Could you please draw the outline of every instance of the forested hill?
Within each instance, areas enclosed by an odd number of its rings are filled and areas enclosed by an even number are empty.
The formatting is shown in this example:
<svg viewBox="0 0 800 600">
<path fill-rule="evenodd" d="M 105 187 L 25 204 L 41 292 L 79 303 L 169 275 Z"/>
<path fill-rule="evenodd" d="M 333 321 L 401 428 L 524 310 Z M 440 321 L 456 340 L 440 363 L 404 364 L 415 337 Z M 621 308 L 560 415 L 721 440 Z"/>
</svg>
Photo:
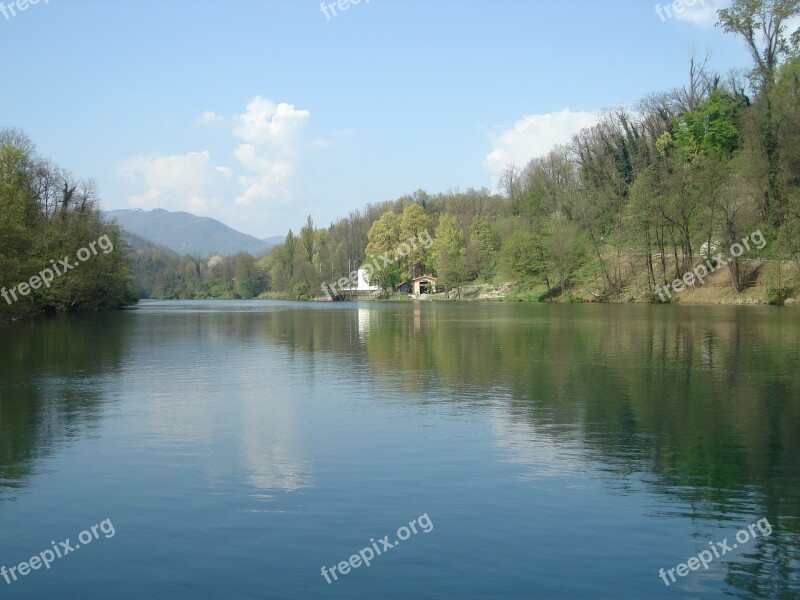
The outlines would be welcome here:
<svg viewBox="0 0 800 600">
<path fill-rule="evenodd" d="M 118 308 L 136 301 L 126 248 L 121 239 L 118 226 L 106 221 L 98 207 L 96 188 L 91 181 L 79 180 L 36 155 L 32 143 L 22 134 L 13 130 L 0 130 L 0 323 L 38 313 L 69 312 Z"/>
<path fill-rule="evenodd" d="M 425 232 L 433 238 L 432 246 L 420 246 L 374 275 L 374 281 L 389 293 L 396 284 L 421 273 L 438 275 L 439 290 L 457 290 L 473 282 L 513 283 L 512 298 L 532 300 L 672 302 L 677 296 L 657 292 L 681 279 L 701 288 L 704 283 L 692 275 L 712 271 L 714 284 L 735 297 L 757 281 L 767 290 L 761 298 L 778 304 L 800 293 L 800 60 L 798 31 L 787 31 L 787 24 L 800 14 L 797 3 L 780 0 L 773 2 L 734 2 L 730 9 L 719 11 L 719 26 L 748 45 L 753 63 L 739 74 L 716 74 L 708 60 L 692 55 L 687 62 L 687 82 L 680 88 L 650 94 L 633 107 L 606 111 L 595 126 L 582 131 L 569 143 L 523 165 L 509 165 L 502 175 L 498 194 L 486 189 L 429 194 L 422 190 L 398 199 L 357 210 L 328 227 L 318 228 L 310 215 L 297 233 L 289 230 L 284 241 L 261 260 L 245 252 L 232 257 L 164 259 L 161 255 L 138 254 L 137 270 L 148 293 L 156 297 L 250 297 L 262 294 L 303 299 L 323 296 L 322 285 L 338 281 L 359 267 L 386 253 L 394 256 L 406 241 Z M 767 35 L 751 35 L 755 27 Z"/>
<path fill-rule="evenodd" d="M 105 212 L 105 216 L 110 219 L 115 219 L 123 229 L 158 245 L 163 246 L 179 254 L 206 257 L 216 254 L 231 255 L 241 252 L 247 252 L 255 255 L 266 253 L 274 244 L 237 231 L 214 219 L 196 216 L 185 212 L 173 212 L 161 209 L 146 211 L 136 210 L 117 210 Z"/>
<path fill-rule="evenodd" d="M 798 292 L 800 252 L 800 30 L 786 30 L 800 13 L 797 1 L 749 2 L 739 0 L 718 13 L 720 27 L 746 44 L 753 61 L 741 74 L 716 74 L 707 59 L 690 56 L 685 86 L 647 96 L 634 107 L 607 111 L 596 126 L 581 131 L 570 143 L 524 165 L 509 165 L 500 180 L 501 197 L 486 190 L 431 195 L 421 192 L 353 214 L 328 228 L 316 229 L 310 217 L 297 236 L 294 232 L 260 264 L 271 290 L 298 296 L 320 296 L 319 286 L 347 275 L 352 264 L 368 262 L 369 256 L 395 251 L 406 240 L 428 227 L 435 240 L 432 247 L 401 259 L 397 273 L 388 273 L 395 282 L 422 272 L 438 274 L 440 288 L 458 288 L 469 282 L 502 279 L 534 292 L 529 299 L 662 300 L 654 290 L 705 268 L 726 273 L 731 291 L 742 292 L 756 276 L 766 281 L 770 300 L 778 303 Z M 765 244 L 752 244 L 750 236 L 764 235 Z"/>
</svg>

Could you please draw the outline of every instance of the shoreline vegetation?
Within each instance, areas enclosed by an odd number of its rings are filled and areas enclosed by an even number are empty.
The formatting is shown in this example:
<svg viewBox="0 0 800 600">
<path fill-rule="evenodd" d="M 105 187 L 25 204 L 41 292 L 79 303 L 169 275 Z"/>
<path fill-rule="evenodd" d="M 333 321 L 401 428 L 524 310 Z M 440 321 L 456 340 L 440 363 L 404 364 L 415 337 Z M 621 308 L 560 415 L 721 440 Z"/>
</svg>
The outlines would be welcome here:
<svg viewBox="0 0 800 600">
<path fill-rule="evenodd" d="M 344 281 L 363 265 L 382 265 L 368 273 L 367 284 L 380 288 L 380 296 L 398 298 L 394 291 L 420 275 L 434 276 L 439 293 L 429 299 L 495 300 L 537 302 L 623 302 L 729 304 L 797 304 L 800 299 L 800 30 L 787 31 L 787 24 L 800 14 L 800 7 L 791 0 L 733 0 L 729 8 L 718 11 L 718 26 L 745 43 L 752 58 L 750 69 L 725 75 L 712 71 L 708 57 L 689 56 L 687 82 L 680 88 L 650 94 L 633 107 L 610 109 L 599 115 L 596 124 L 577 133 L 571 141 L 522 166 L 508 165 L 499 178 L 497 192 L 487 189 L 452 190 L 432 195 L 422 189 L 393 201 L 371 204 L 325 227 L 317 227 L 310 215 L 297 234 L 290 230 L 283 241 L 265 255 L 181 256 L 130 238 L 126 245 L 118 225 L 104 222 L 97 208 L 96 187 L 90 182 L 79 181 L 34 155 L 31 141 L 12 129 L 0 132 L 0 282 L 12 287 L 102 234 L 108 234 L 118 251 L 92 259 L 77 272 L 9 307 L 0 300 L 0 322 L 34 313 L 119 308 L 139 299 L 321 299 L 327 282 Z M 431 243 L 397 252 L 398 247 L 430 230 Z M 755 231 L 762 243 L 741 246 Z"/>
<path fill-rule="evenodd" d="M 121 231 L 117 225 L 105 221 L 100 210 L 96 185 L 91 180 L 79 180 L 63 169 L 37 156 L 32 142 L 23 133 L 13 130 L 0 130 L 0 324 L 12 322 L 38 315 L 117 309 L 136 303 L 133 280 Z"/>
<path fill-rule="evenodd" d="M 615 299 L 601 298 L 597 292 L 584 288 L 576 287 L 565 297 L 553 296 L 543 286 L 531 285 L 527 286 L 507 282 L 503 283 L 475 283 L 464 287 L 459 298 L 456 292 L 442 292 L 419 298 L 408 294 L 394 294 L 388 297 L 381 297 L 377 295 L 360 295 L 351 299 L 357 301 L 396 301 L 417 300 L 437 302 L 512 302 L 541 303 L 545 302 L 575 304 L 590 303 L 620 304 L 625 303 L 654 303 L 649 290 L 631 288 Z M 682 291 L 669 302 L 658 302 L 658 304 L 763 306 L 778 304 L 768 296 L 766 276 L 769 263 L 760 263 L 754 267 L 746 289 L 739 293 L 732 290 L 724 273 L 710 276 L 704 285 Z M 796 295 L 784 298 L 780 305 L 787 306 L 800 306 L 800 292 Z M 263 294 L 259 299 L 295 300 L 285 295 Z M 312 299 L 316 302 L 331 302 L 325 295 Z M 787 261 L 782 266 L 788 273 L 793 267 L 792 263 Z"/>
<path fill-rule="evenodd" d="M 577 133 L 571 142 L 523 165 L 508 165 L 499 178 L 498 191 L 467 189 L 434 194 L 419 190 L 393 201 L 371 204 L 325 227 L 318 227 L 310 215 L 297 234 L 290 229 L 283 242 L 264 256 L 215 257 L 205 262 L 187 257 L 159 270 L 145 260 L 136 271 L 155 274 L 141 286 L 153 298 L 217 297 L 240 298 L 268 297 L 307 300 L 323 297 L 322 285 L 353 278 L 355 270 L 390 255 L 406 240 L 430 230 L 432 246 L 415 248 L 372 275 L 367 283 L 380 287 L 382 296 L 391 296 L 398 286 L 422 275 L 436 276 L 439 290 L 458 299 L 477 284 L 513 283 L 513 288 L 501 294 L 506 300 L 567 302 L 796 303 L 800 292 L 800 32 L 787 30 L 787 23 L 800 13 L 796 2 L 734 0 L 729 8 L 718 11 L 719 27 L 746 43 L 752 59 L 750 70 L 724 75 L 713 71 L 708 57 L 689 56 L 687 82 L 680 88 L 650 94 L 631 108 L 615 108 L 598 115 L 598 123 Z M 762 242 L 719 257 L 755 233 Z M 683 280 L 690 289 L 662 298 L 658 291 L 680 287 Z M 692 278 L 710 271 L 704 284 Z"/>
<path fill-rule="evenodd" d="M 616 299 L 603 298 L 598 291 L 579 285 L 572 287 L 566 296 L 561 296 L 534 282 L 523 283 L 507 282 L 474 282 L 461 288 L 460 297 L 457 291 L 443 292 L 421 296 L 396 292 L 387 296 L 376 293 L 357 293 L 340 301 L 378 302 L 417 301 L 446 302 L 505 302 L 586 304 L 591 303 L 619 304 L 630 303 L 654 303 L 651 292 L 643 287 L 645 282 L 626 290 Z M 757 261 L 748 265 L 748 282 L 743 292 L 737 292 L 731 288 L 726 272 L 717 272 L 707 277 L 704 284 L 683 290 L 675 294 L 670 302 L 658 302 L 658 304 L 762 306 L 768 305 L 800 306 L 800 290 L 795 296 L 786 296 L 780 304 L 770 298 L 767 277 L 770 272 L 778 268 L 777 262 Z M 262 300 L 298 300 L 289 294 L 272 292 L 267 292 L 257 297 Z M 784 261 L 780 269 L 790 274 L 795 265 L 790 261 Z M 332 302 L 328 297 L 321 295 L 309 300 L 315 302 Z"/>
</svg>

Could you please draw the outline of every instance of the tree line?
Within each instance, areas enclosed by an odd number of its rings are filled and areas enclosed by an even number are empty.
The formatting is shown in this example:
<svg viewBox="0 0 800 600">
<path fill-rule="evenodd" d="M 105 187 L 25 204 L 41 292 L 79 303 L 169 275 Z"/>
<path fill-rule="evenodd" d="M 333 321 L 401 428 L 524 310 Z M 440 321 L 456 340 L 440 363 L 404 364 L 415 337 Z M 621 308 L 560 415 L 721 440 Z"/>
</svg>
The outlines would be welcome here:
<svg viewBox="0 0 800 600">
<path fill-rule="evenodd" d="M 735 0 L 719 13 L 719 26 L 745 43 L 752 57 L 751 68 L 722 75 L 712 70 L 707 59 L 690 54 L 685 86 L 648 95 L 635 106 L 604 111 L 595 126 L 582 130 L 571 142 L 521 166 L 510 165 L 502 172 L 497 192 L 486 189 L 452 190 L 432 196 L 422 189 L 393 201 L 371 204 L 325 227 L 318 227 L 310 215 L 297 233 L 290 230 L 282 243 L 265 256 L 181 256 L 133 240 L 131 252 L 113 252 L 113 261 L 129 253 L 139 297 L 170 298 L 248 298 L 260 296 L 308 299 L 323 296 L 322 284 L 337 281 L 424 231 L 432 234 L 433 244 L 418 247 L 392 265 L 372 273 L 372 281 L 388 293 L 400 282 L 421 274 L 437 275 L 440 289 L 458 292 L 471 283 L 515 281 L 514 299 L 613 300 L 628 299 L 660 300 L 655 290 L 685 276 L 701 263 L 714 266 L 714 255 L 759 230 L 769 242 L 725 262 L 730 288 L 742 292 L 759 272 L 765 273 L 770 299 L 778 303 L 799 291 L 800 251 L 800 31 L 787 32 L 787 23 L 800 14 L 797 0 Z M 31 272 L 42 259 L 60 253 L 60 242 L 75 244 L 101 228 L 91 184 L 78 181 L 34 157 L 28 143 L 7 133 L 3 144 L 1 203 L 10 207 L 0 215 L 4 247 L 14 249 L 0 256 L 1 281 L 13 281 Z M 104 301 L 120 304 L 126 284 L 123 265 L 115 263 L 108 293 L 54 295 L 52 290 L 29 299 L 34 310 L 64 310 Z M 62 283 L 77 287 L 93 270 L 88 268 Z"/>
<path fill-rule="evenodd" d="M 0 324 L 35 314 L 118 308 L 136 302 L 132 276 L 119 227 L 102 219 L 95 182 L 75 178 L 72 174 L 37 155 L 32 142 L 18 130 L 0 130 L 0 288 Z"/>
<path fill-rule="evenodd" d="M 786 32 L 788 20 L 800 14 L 796 0 L 737 0 L 719 12 L 719 27 L 745 41 L 754 62 L 750 70 L 722 75 L 710 70 L 708 58 L 688 57 L 688 83 L 681 88 L 649 95 L 633 107 L 606 111 L 595 126 L 580 131 L 571 142 L 521 167 L 509 165 L 501 176 L 498 195 L 486 190 L 453 191 L 432 196 L 421 190 L 392 202 L 371 205 L 325 228 L 316 228 L 310 216 L 297 235 L 289 230 L 284 244 L 257 263 L 267 289 L 298 298 L 318 296 L 320 283 L 337 280 L 374 256 L 393 249 L 405 239 L 429 227 L 434 234 L 433 248 L 417 250 L 378 280 L 383 289 L 426 271 L 437 274 L 440 288 L 458 290 L 467 283 L 501 277 L 544 289 L 539 299 L 568 295 L 578 281 L 599 301 L 639 296 L 658 302 L 653 290 L 691 271 L 701 261 L 714 260 L 712 251 L 725 249 L 757 229 L 763 231 L 770 244 L 763 250 L 754 249 L 726 263 L 731 288 L 741 292 L 767 257 L 778 258 L 769 269 L 780 272 L 782 259 L 800 266 L 800 63 L 798 31 Z M 779 297 L 796 292 L 796 283 L 791 277 L 770 288 Z"/>
<path fill-rule="evenodd" d="M 249 299 L 268 292 L 267 276 L 257 263 L 259 258 L 244 252 L 229 256 L 215 255 L 208 257 L 197 255 L 182 255 L 160 246 L 155 245 L 131 234 L 126 234 L 131 250 L 131 262 L 135 276 L 138 297 L 144 299 Z"/>
</svg>

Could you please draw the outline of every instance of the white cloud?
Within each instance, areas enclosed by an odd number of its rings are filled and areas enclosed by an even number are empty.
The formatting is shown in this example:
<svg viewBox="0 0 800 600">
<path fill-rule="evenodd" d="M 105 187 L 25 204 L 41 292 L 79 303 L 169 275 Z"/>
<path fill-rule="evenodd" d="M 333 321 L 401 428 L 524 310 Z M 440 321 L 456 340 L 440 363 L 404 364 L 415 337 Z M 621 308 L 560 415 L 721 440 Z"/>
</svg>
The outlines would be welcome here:
<svg viewBox="0 0 800 600">
<path fill-rule="evenodd" d="M 247 144 L 243 144 L 238 147 L 234 153 L 234 157 L 246 168 L 251 171 L 258 173 L 271 173 L 278 179 L 282 180 L 290 176 L 294 170 L 292 163 L 287 160 L 271 160 L 262 155 L 259 155 L 258 151 L 253 145 Z"/>
<path fill-rule="evenodd" d="M 129 197 L 130 204 L 135 207 L 149 209 L 158 207 L 173 210 L 200 211 L 221 204 L 232 175 L 232 169 L 214 164 L 208 151 L 204 151 L 170 156 L 134 156 L 117 165 L 117 173 L 124 178 L 146 189 L 143 193 Z"/>
<path fill-rule="evenodd" d="M 272 158 L 260 154 L 255 146 L 248 144 L 238 146 L 234 154 L 236 160 L 252 174 L 239 177 L 239 182 L 244 189 L 242 193 L 236 198 L 236 204 L 242 206 L 249 206 L 261 200 L 286 201 L 291 196 L 286 184 L 294 172 L 294 165 L 290 161 L 280 157 Z"/>
<path fill-rule="evenodd" d="M 292 149 L 311 113 L 305 110 L 296 110 L 294 105 L 283 103 L 276 105 L 263 97 L 257 96 L 248 103 L 247 112 L 239 116 L 239 124 L 234 131 L 236 136 L 252 144 L 259 145 L 281 146 Z"/>
<path fill-rule="evenodd" d="M 555 145 L 568 143 L 581 129 L 593 126 L 599 121 L 597 115 L 587 112 L 574 112 L 566 109 L 560 112 L 526 116 L 515 124 L 513 128 L 503 131 L 492 140 L 492 151 L 484 158 L 484 165 L 493 175 L 497 175 L 509 164 L 524 166 L 533 158 L 545 156 Z"/>
<path fill-rule="evenodd" d="M 238 117 L 238 125 L 234 131 L 235 136 L 248 143 L 241 144 L 234 152 L 234 157 L 249 173 L 238 179 L 244 189 L 235 200 L 236 205 L 245 206 L 266 202 L 285 202 L 290 198 L 289 181 L 295 171 L 296 162 L 304 145 L 303 130 L 310 116 L 309 111 L 296 109 L 294 105 L 283 103 L 276 105 L 263 97 L 257 96 L 248 103 L 246 112 Z"/>
<path fill-rule="evenodd" d="M 249 101 L 243 114 L 227 117 L 208 110 L 196 120 L 197 124 L 227 129 L 233 142 L 238 144 L 232 154 L 232 166 L 220 166 L 207 151 L 165 156 L 157 155 L 130 157 L 117 165 L 117 175 L 129 181 L 138 190 L 128 197 L 130 206 L 146 209 L 159 208 L 182 210 L 214 217 L 229 223 L 251 223 L 256 217 L 263 218 L 272 208 L 291 202 L 293 195 L 293 180 L 303 149 L 320 145 L 318 141 L 304 139 L 304 128 L 310 117 L 309 111 L 296 109 L 294 105 L 286 103 L 275 104 L 260 95 Z"/>
<path fill-rule="evenodd" d="M 199 124 L 208 125 L 222 123 L 226 120 L 223 116 L 217 114 L 211 111 L 205 111 L 198 120 Z"/>
</svg>

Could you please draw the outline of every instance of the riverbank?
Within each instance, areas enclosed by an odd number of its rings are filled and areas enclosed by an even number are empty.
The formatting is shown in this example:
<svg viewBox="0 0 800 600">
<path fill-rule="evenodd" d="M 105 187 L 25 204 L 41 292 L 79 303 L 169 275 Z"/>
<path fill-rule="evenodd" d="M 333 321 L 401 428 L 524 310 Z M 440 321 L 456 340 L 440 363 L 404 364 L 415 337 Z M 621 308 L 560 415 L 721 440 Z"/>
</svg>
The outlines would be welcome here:
<svg viewBox="0 0 800 600">
<path fill-rule="evenodd" d="M 549 289 L 539 282 L 490 282 L 463 286 L 460 291 L 442 292 L 417 298 L 421 300 L 439 302 L 519 302 L 537 303 L 542 302 L 567 303 L 661 303 L 657 293 L 647 286 L 647 282 L 633 277 L 629 278 L 631 282 L 616 298 L 604 293 L 597 279 L 584 277 L 581 281 L 570 282 L 564 294 L 558 289 Z M 793 263 L 786 261 L 780 264 L 780 273 L 776 262 L 753 261 L 743 265 L 749 272 L 746 287 L 739 293 L 732 288 L 728 269 L 722 269 L 710 274 L 702 285 L 688 287 L 665 298 L 669 303 L 701 305 L 759 305 L 782 304 L 788 306 L 800 306 L 800 288 L 794 283 L 798 280 L 796 268 Z M 415 299 L 407 294 L 396 294 L 387 299 L 394 301 Z M 365 296 L 357 299 L 364 301 L 380 301 L 378 296 Z M 326 297 L 320 296 L 313 301 L 329 301 Z M 777 288 L 784 290 L 780 297 L 776 292 Z M 269 294 L 269 298 L 276 299 L 274 294 Z"/>
</svg>

